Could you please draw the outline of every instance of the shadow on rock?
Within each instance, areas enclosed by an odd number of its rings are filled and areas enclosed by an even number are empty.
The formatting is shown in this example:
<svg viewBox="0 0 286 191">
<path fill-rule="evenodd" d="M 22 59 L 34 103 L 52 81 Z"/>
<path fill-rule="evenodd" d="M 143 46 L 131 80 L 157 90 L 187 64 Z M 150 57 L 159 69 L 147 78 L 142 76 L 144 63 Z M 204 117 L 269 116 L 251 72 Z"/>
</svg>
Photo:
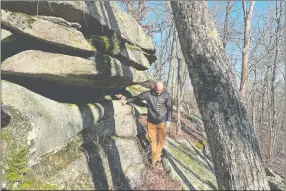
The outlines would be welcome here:
<svg viewBox="0 0 286 191">
<path fill-rule="evenodd" d="M 83 119 L 92 119 L 89 121 L 87 120 L 83 120 L 83 124 L 84 128 L 82 134 L 84 141 L 82 147 L 87 151 L 86 155 L 90 172 L 92 173 L 94 186 L 96 190 L 107 190 L 111 188 L 108 184 L 108 179 L 105 171 L 109 168 L 112 178 L 112 184 L 113 189 L 120 190 L 129 190 L 130 188 L 128 181 L 125 176 L 122 169 L 121 164 L 120 156 L 116 145 L 115 140 L 110 137 L 98 137 L 98 133 L 94 127 L 93 115 L 91 110 L 90 110 L 89 106 L 85 105 L 83 106 L 79 106 L 81 113 Z M 106 127 L 111 129 L 115 132 L 114 110 L 112 101 L 106 101 L 101 103 L 101 105 L 104 109 L 104 114 L 102 120 L 106 120 L 110 121 L 113 120 L 113 123 L 109 123 L 110 127 Z M 107 158 L 109 167 L 106 168 L 103 163 L 102 154 L 104 154 Z M 95 108 L 97 106 L 94 104 Z M 102 149 L 102 151 L 99 150 Z"/>
</svg>

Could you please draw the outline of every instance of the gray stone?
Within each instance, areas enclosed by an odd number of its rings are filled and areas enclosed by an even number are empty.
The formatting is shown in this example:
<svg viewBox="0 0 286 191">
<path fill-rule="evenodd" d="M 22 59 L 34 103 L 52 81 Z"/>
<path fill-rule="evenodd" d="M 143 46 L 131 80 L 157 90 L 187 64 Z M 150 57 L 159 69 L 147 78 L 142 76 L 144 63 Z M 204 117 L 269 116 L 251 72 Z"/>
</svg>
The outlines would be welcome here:
<svg viewBox="0 0 286 191">
<path fill-rule="evenodd" d="M 119 37 L 115 34 L 111 37 L 94 35 L 88 38 L 88 41 L 100 51 L 106 54 L 110 55 L 119 59 L 124 63 L 127 65 L 132 66 L 137 69 L 140 70 L 145 70 L 149 68 L 151 62 L 147 59 L 146 54 L 139 47 L 133 46 L 125 42 L 121 42 Z"/>
<path fill-rule="evenodd" d="M 148 60 L 141 49 L 139 48 L 137 48 L 126 43 L 125 42 L 119 54 L 124 57 L 128 59 L 127 60 L 126 62 L 130 64 L 128 65 L 134 66 L 134 67 L 142 70 L 146 70 L 146 69 L 150 68 L 150 64 Z"/>
<path fill-rule="evenodd" d="M 82 27 L 81 26 L 79 23 L 75 23 L 69 22 L 62 18 L 49 16 L 37 15 L 36 16 L 37 18 L 50 21 L 54 23 L 68 27 L 70 27 L 74 28 L 78 30 Z"/>
<path fill-rule="evenodd" d="M 82 157 L 72 162 L 62 169 L 54 174 L 52 177 L 45 181 L 45 182 L 56 185 L 61 189 L 76 190 L 94 190 L 94 185 L 91 172 L 89 171 L 87 158 L 83 155 Z"/>
<path fill-rule="evenodd" d="M 154 53 L 154 46 L 150 37 L 146 34 L 133 17 L 122 11 L 116 6 L 114 2 L 88 1 L 44 1 L 40 2 L 32 1 L 13 1 L 1 1 L 2 9 L 5 9 L 16 12 L 20 12 L 32 15 L 42 15 L 60 17 L 70 22 L 73 22 L 81 24 L 82 30 L 92 35 L 98 34 L 107 29 L 115 31 L 120 35 L 122 39 L 125 39 L 131 43 L 150 52 Z"/>
<path fill-rule="evenodd" d="M 270 178 L 268 175 L 267 179 L 268 178 L 269 185 L 271 190 L 285 190 L 285 183 L 280 179 L 279 178 L 270 176 Z"/>
<path fill-rule="evenodd" d="M 33 50 L 28 50 L 15 55 L 5 60 L 2 64 L 2 74 L 28 77 L 34 79 L 41 79 L 58 83 L 59 84 L 75 87 L 103 88 L 120 87 L 124 87 L 135 84 L 145 83 L 149 81 L 149 78 L 146 72 L 142 71 L 138 71 L 131 67 L 122 65 L 120 61 L 109 56 L 101 54 L 97 52 L 93 58 L 86 59 L 78 57 Z"/>
<path fill-rule="evenodd" d="M 11 139 L 15 144 L 29 147 L 31 163 L 35 162 L 42 155 L 53 150 L 60 148 L 72 137 L 76 135 L 85 128 L 94 126 L 98 120 L 102 118 L 104 113 L 104 108 L 99 104 L 91 104 L 85 107 L 80 107 L 73 104 L 64 104 L 51 100 L 32 92 L 21 86 L 2 80 L 2 112 L 9 116 L 10 118 L 5 128 L 7 129 Z"/>
<path fill-rule="evenodd" d="M 10 31 L 3 29 L 1 29 L 1 42 L 2 44 L 4 40 L 12 36 L 13 35 Z"/>
<path fill-rule="evenodd" d="M 133 97 L 139 95 L 139 94 L 144 92 L 147 91 L 151 90 L 147 88 L 140 85 L 131 85 L 133 86 L 126 87 L 126 89 Z M 146 107 L 145 108 L 146 104 L 146 101 L 143 101 L 139 104 L 134 104 L 133 102 L 132 106 L 133 106 L 137 109 L 141 116 L 142 115 L 147 115 L 148 111 Z"/>
<path fill-rule="evenodd" d="M 116 183 L 122 184 L 122 188 L 127 188 L 132 189 L 137 188 L 141 186 L 145 183 L 145 178 L 146 168 L 145 163 L 143 157 L 143 152 L 139 148 L 139 141 L 135 138 L 130 138 L 126 139 L 121 137 L 113 137 L 112 139 L 108 140 L 105 144 L 106 149 L 105 149 L 108 154 L 110 164 L 115 165 L 110 167 L 113 172 L 119 172 L 119 174 L 114 174 L 114 177 L 118 178 L 118 182 L 121 176 L 121 182 Z"/>
<path fill-rule="evenodd" d="M 165 145 L 164 147 L 165 151 L 163 159 L 163 165 L 164 167 L 171 177 L 179 181 L 183 185 L 184 189 L 189 190 L 217 190 L 217 185 L 216 178 L 213 170 L 213 166 L 208 159 L 199 152 L 193 147 L 191 143 L 184 139 L 180 139 L 174 140 L 175 139 L 166 138 Z"/>
<path fill-rule="evenodd" d="M 113 111 L 109 112 L 104 119 L 98 122 L 95 127 L 97 129 L 98 135 L 103 136 L 110 136 L 131 137 L 136 137 L 137 133 L 137 125 L 135 113 L 135 109 L 129 106 L 124 106 L 118 101 L 113 101 L 111 107 L 114 108 Z"/>
<path fill-rule="evenodd" d="M 1 11 L 2 18 L 1 23 L 8 28 L 20 34 L 24 34 L 47 43 L 56 45 L 62 47 L 75 49 L 84 51 L 93 52 L 95 51 L 95 48 L 90 45 L 85 39 L 82 33 L 70 27 L 66 27 L 52 22 L 28 15 L 21 13 L 16 13 L 8 11 L 2 10 Z"/>
</svg>

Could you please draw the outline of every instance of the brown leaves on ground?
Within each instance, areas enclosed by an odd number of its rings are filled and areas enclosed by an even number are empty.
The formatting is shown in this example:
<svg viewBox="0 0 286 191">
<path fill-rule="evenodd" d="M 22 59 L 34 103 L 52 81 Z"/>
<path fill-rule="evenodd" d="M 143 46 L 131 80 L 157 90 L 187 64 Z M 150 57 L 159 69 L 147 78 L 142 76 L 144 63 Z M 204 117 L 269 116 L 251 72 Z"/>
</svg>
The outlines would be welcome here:
<svg viewBox="0 0 286 191">
<path fill-rule="evenodd" d="M 148 168 L 146 175 L 146 180 L 147 184 L 140 188 L 140 190 L 182 190 L 182 187 L 180 183 L 179 182 L 172 179 L 171 179 L 165 171 L 163 167 L 161 162 L 156 164 L 156 168 L 154 169 L 152 169 Z"/>
</svg>

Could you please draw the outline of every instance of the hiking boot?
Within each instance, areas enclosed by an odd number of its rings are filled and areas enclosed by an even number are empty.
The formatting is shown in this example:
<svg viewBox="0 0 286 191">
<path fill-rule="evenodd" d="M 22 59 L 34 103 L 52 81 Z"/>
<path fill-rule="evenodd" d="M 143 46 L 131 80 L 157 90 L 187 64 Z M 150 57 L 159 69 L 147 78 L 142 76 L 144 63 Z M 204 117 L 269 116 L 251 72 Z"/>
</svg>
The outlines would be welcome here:
<svg viewBox="0 0 286 191">
<path fill-rule="evenodd" d="M 150 165 L 151 170 L 152 169 L 155 169 L 156 165 L 156 162 L 152 162 Z"/>
</svg>

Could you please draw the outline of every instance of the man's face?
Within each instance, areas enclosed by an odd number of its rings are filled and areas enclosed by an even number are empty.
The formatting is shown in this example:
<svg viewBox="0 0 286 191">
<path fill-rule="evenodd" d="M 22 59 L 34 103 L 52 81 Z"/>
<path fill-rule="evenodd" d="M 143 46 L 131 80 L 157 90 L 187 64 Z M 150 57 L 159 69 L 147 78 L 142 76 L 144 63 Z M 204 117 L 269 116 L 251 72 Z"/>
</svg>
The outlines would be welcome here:
<svg viewBox="0 0 286 191">
<path fill-rule="evenodd" d="M 155 84 L 154 91 L 156 95 L 160 95 L 162 93 L 163 89 L 163 84 L 159 83 L 157 84 Z"/>
</svg>

